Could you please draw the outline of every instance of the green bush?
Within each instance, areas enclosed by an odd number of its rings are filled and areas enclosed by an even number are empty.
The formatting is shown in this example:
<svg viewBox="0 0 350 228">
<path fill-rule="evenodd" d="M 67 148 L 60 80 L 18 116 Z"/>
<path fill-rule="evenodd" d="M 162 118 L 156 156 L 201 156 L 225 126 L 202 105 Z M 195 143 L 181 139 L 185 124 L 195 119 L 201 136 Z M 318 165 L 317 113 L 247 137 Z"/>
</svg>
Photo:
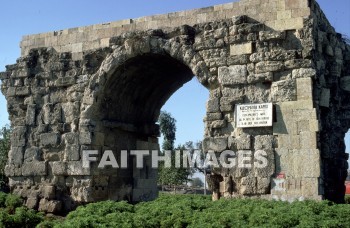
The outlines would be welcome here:
<svg viewBox="0 0 350 228">
<path fill-rule="evenodd" d="M 159 198 L 153 201 L 140 203 L 133 205 L 123 202 L 118 202 L 108 201 L 96 203 L 92 203 L 85 206 L 78 207 L 76 211 L 70 212 L 64 221 L 54 222 L 39 227 L 135 227 L 248 227 L 349 227 L 350 221 L 350 205 L 337 205 L 327 201 L 311 201 L 295 202 L 291 203 L 279 201 L 272 201 L 253 199 L 239 199 L 212 201 L 209 196 L 191 195 L 170 195 L 162 194 Z"/>
<path fill-rule="evenodd" d="M 0 227 L 34 227 L 38 224 L 43 221 L 44 215 L 41 213 L 37 213 L 35 210 L 29 209 L 23 206 L 23 202 L 21 198 L 17 196 L 12 194 L 7 194 L 0 191 Z"/>
<path fill-rule="evenodd" d="M 345 202 L 346 204 L 350 204 L 350 195 L 345 195 Z"/>
<path fill-rule="evenodd" d="M 5 206 L 8 210 L 13 211 L 18 207 L 21 207 L 23 204 L 23 200 L 18 196 L 11 194 L 7 194 L 7 196 L 5 202 Z"/>
</svg>

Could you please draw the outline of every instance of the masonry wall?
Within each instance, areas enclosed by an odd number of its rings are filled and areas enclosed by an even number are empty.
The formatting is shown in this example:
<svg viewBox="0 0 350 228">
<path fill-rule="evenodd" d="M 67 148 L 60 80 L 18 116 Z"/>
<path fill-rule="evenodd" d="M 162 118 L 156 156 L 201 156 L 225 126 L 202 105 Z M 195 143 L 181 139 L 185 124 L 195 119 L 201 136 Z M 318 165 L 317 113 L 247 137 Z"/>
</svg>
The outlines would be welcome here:
<svg viewBox="0 0 350 228">
<path fill-rule="evenodd" d="M 6 97 L 13 132 L 6 173 L 10 180 L 11 191 L 25 198 L 27 206 L 54 213 L 73 209 L 77 204 L 107 199 L 120 200 L 124 199 L 138 201 L 157 197 L 156 182 L 156 171 L 148 169 L 140 170 L 134 168 L 134 161 L 130 160 L 133 165 L 125 170 L 108 169 L 101 172 L 94 163 L 90 169 L 82 168 L 82 150 L 98 150 L 100 158 L 104 150 L 113 150 L 118 158 L 122 149 L 159 149 L 157 138 L 159 131 L 156 123 L 161 107 L 172 94 L 194 76 L 210 91 L 206 109 L 203 149 L 219 153 L 225 150 L 239 151 L 254 154 L 259 150 L 265 150 L 268 164 L 265 168 L 256 167 L 252 159 L 251 168 L 217 168 L 210 171 L 208 181 L 213 193 L 213 198 L 258 197 L 286 200 L 320 199 L 325 198 L 338 200 L 343 193 L 340 189 L 346 167 L 343 138 L 348 126 L 347 108 L 349 48 L 333 30 L 314 1 L 298 0 L 274 1 L 244 1 L 195 10 L 98 25 L 24 37 L 22 43 L 22 57 L 1 74 L 2 85 L 1 90 Z M 238 128 L 235 121 L 235 108 L 237 104 L 270 103 L 274 105 L 274 121 L 272 127 Z"/>
<path fill-rule="evenodd" d="M 163 29 L 167 30 L 173 28 L 186 24 L 192 26 L 196 24 L 209 22 L 224 19 L 229 19 L 235 16 L 242 15 L 246 15 L 258 21 L 275 30 L 298 29 L 303 28 L 303 17 L 310 16 L 310 10 L 307 0 L 288 0 L 284 1 L 274 0 L 243 0 L 241 1 L 218 5 L 205 8 L 159 15 L 148 16 L 134 19 L 129 19 L 118 21 L 99 24 L 83 27 L 68 29 L 33 35 L 24 36 L 20 45 L 22 50 L 22 55 L 27 55 L 30 49 L 41 47 L 52 47 L 58 52 L 71 52 L 73 55 L 73 59 L 81 59 L 83 52 L 90 50 L 109 46 L 111 37 L 119 36 L 124 33 L 138 30 L 159 29 Z"/>
</svg>

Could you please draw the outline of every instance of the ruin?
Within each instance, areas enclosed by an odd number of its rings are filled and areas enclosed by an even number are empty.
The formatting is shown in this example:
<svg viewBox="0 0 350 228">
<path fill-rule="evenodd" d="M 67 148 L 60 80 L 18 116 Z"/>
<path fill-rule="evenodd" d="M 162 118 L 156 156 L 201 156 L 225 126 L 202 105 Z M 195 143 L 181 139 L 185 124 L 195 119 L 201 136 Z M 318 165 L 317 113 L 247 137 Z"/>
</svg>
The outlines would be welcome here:
<svg viewBox="0 0 350 228">
<path fill-rule="evenodd" d="M 222 197 L 256 196 L 283 200 L 326 199 L 342 203 L 345 190 L 344 183 L 347 174 L 348 156 L 345 152 L 344 136 L 350 126 L 350 56 L 350 48 L 329 23 L 315 0 L 243 0 L 235 2 L 199 9 L 144 17 L 32 35 L 24 36 L 21 45 L 22 54 L 15 64 L 7 66 L 6 71 L 1 73 L 1 90 L 8 102 L 8 111 L 13 130 L 8 162 L 5 170 L 10 182 L 11 191 L 25 198 L 27 207 L 55 213 L 72 210 L 77 204 L 109 199 L 138 201 L 154 199 L 157 195 L 156 170 L 146 167 L 142 170 L 134 168 L 122 169 L 100 169 L 94 164 L 88 169 L 82 167 L 81 154 L 83 150 L 115 150 L 117 158 L 119 150 L 146 149 L 158 149 L 159 128 L 156 123 L 161 107 L 174 92 L 194 77 L 210 91 L 206 109 L 203 149 L 219 152 L 229 149 L 235 151 L 246 150 L 251 151 L 264 150 L 267 154 L 268 166 L 263 169 L 252 168 L 212 169 L 209 177 L 214 199 Z M 273 104 L 273 125 L 237 127 L 235 105 L 262 104 Z M 131 168 L 135 161 L 130 158 Z"/>
</svg>

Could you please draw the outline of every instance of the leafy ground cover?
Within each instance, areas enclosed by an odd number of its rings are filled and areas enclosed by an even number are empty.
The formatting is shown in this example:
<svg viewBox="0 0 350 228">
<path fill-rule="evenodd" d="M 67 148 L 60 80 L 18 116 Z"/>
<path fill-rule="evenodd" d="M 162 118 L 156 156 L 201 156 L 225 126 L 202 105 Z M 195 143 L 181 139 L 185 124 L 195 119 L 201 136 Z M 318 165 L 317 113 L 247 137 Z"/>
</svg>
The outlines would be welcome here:
<svg viewBox="0 0 350 228">
<path fill-rule="evenodd" d="M 313 201 L 293 202 L 293 203 L 252 199 L 244 199 L 222 200 L 212 202 L 209 196 L 193 195 L 181 195 L 161 194 L 158 199 L 150 202 L 145 202 L 134 205 L 124 202 L 105 201 L 103 202 L 93 203 L 78 207 L 75 211 L 70 212 L 64 219 L 45 218 L 43 214 L 22 206 L 22 200 L 18 197 L 13 195 L 0 192 L 0 227 L 72 227 L 76 228 L 81 227 L 174 227 L 350 227 L 350 204 L 336 204 L 326 201 L 319 202 Z"/>
<path fill-rule="evenodd" d="M 123 202 L 116 202 L 108 201 L 89 204 L 78 208 L 69 214 L 63 222 L 54 223 L 55 221 L 41 223 L 47 227 L 53 226 L 56 227 L 350 227 L 350 205 L 345 204 L 341 205 L 337 205 L 327 201 L 318 202 L 312 201 L 296 202 L 292 203 L 277 201 L 273 201 L 250 199 L 219 200 L 213 203 L 209 197 L 197 195 L 170 195 L 162 194 L 157 200 L 133 205 Z"/>
</svg>

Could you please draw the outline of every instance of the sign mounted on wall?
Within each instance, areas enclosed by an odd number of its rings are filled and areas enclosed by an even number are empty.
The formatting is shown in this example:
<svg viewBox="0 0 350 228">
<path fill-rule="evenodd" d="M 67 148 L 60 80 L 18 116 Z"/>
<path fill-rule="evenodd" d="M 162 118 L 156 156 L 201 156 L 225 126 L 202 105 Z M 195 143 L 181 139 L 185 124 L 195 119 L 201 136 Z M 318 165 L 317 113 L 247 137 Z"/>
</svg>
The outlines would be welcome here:
<svg viewBox="0 0 350 228">
<path fill-rule="evenodd" d="M 235 109 L 236 123 L 236 127 L 240 128 L 257 127 L 261 127 L 272 126 L 273 120 L 273 104 L 271 103 L 263 103 L 259 104 L 237 104 Z"/>
</svg>

